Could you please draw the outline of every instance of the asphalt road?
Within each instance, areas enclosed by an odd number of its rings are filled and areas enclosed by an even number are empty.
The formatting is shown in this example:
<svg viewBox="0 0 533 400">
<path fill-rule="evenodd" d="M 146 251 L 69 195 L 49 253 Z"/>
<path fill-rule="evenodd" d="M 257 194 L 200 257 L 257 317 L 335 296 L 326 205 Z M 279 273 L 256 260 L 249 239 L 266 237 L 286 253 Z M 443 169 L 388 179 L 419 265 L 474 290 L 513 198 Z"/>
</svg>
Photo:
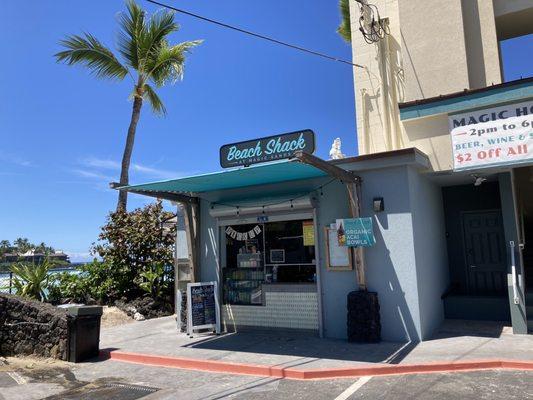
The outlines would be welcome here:
<svg viewBox="0 0 533 400">
<path fill-rule="evenodd" d="M 318 400 L 326 399 L 339 400 L 368 399 L 377 400 L 399 400 L 403 399 L 436 400 L 458 399 L 465 400 L 501 399 L 516 400 L 533 399 L 533 372 L 504 370 L 435 374 L 408 375 L 354 379 L 303 381 L 199 372 L 137 365 L 108 360 L 103 362 L 77 364 L 57 363 L 49 365 L 13 361 L 10 365 L 0 368 L 0 400 L 83 400 L 88 399 L 137 400 L 172 400 L 176 399 L 199 400 L 237 399 L 254 400 L 258 399 L 281 400 L 293 399 Z"/>
</svg>

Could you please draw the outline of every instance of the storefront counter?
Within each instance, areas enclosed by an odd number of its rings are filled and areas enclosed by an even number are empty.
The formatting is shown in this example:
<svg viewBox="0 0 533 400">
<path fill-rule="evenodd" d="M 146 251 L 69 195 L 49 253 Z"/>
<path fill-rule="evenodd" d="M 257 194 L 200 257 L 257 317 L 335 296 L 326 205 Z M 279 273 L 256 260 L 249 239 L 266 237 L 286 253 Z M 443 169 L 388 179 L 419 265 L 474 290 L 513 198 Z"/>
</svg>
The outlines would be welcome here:
<svg viewBox="0 0 533 400">
<path fill-rule="evenodd" d="M 319 327 L 318 314 L 318 296 L 315 284 L 263 283 L 262 288 L 263 306 L 247 305 L 234 305 L 226 304 L 222 306 L 222 319 L 224 327 L 231 331 L 243 327 L 263 327 L 289 329 L 297 329 L 318 331 Z"/>
</svg>

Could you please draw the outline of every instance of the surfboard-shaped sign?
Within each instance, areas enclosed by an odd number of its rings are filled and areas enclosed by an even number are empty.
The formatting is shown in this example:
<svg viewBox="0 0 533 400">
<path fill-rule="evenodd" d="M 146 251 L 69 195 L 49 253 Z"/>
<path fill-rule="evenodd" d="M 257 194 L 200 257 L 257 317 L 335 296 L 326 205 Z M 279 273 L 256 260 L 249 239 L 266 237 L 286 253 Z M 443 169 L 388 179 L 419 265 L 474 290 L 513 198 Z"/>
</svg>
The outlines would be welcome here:
<svg viewBox="0 0 533 400">
<path fill-rule="evenodd" d="M 224 145 L 220 148 L 220 163 L 223 168 L 238 167 L 290 158 L 294 156 L 295 152 L 300 151 L 313 154 L 315 150 L 315 136 L 313 131 L 309 129 L 298 131 L 241 142 Z"/>
</svg>

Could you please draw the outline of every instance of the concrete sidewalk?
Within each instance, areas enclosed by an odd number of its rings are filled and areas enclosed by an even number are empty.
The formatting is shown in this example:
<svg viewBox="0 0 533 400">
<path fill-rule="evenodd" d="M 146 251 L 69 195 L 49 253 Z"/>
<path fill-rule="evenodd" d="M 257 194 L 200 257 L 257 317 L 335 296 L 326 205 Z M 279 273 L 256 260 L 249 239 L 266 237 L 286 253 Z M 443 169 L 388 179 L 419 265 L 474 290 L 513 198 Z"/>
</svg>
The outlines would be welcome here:
<svg viewBox="0 0 533 400">
<path fill-rule="evenodd" d="M 356 344 L 341 340 L 322 339 L 297 334 L 248 332 L 225 334 L 220 336 L 208 335 L 199 335 L 192 339 L 182 333 L 177 332 L 175 320 L 172 316 L 163 318 L 132 323 L 102 330 L 100 348 L 105 349 L 113 349 L 122 352 L 208 361 L 276 367 L 303 370 L 315 370 L 368 367 L 382 365 L 407 365 L 433 363 L 452 363 L 485 360 L 519 360 L 533 362 L 533 335 L 511 335 L 509 328 L 496 323 L 457 321 L 447 321 L 435 335 L 433 340 L 416 344 L 384 342 L 377 344 Z"/>
</svg>

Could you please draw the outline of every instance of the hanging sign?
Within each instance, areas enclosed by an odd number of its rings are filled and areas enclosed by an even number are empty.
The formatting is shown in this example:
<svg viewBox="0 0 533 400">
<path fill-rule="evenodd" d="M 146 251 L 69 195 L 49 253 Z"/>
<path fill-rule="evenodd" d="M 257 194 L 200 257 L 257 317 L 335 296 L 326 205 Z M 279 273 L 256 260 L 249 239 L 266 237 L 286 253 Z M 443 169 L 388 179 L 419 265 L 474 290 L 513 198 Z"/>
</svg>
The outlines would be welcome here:
<svg viewBox="0 0 533 400">
<path fill-rule="evenodd" d="M 475 111 L 452 115 L 449 116 L 449 126 L 453 148 L 454 170 L 464 170 L 523 163 L 533 161 L 533 101 L 517 103 Z"/>
<path fill-rule="evenodd" d="M 194 329 L 206 329 L 211 328 L 215 329 L 218 335 L 220 332 L 220 321 L 217 284 L 215 281 L 209 282 L 187 283 L 187 331 L 191 337 Z"/>
<path fill-rule="evenodd" d="M 358 247 L 372 247 L 375 243 L 375 238 L 373 232 L 373 227 L 372 218 L 353 218 L 349 219 L 336 219 L 336 227 L 338 242 L 339 246 Z"/>
<path fill-rule="evenodd" d="M 303 221 L 302 223 L 303 235 L 303 245 L 306 246 L 312 246 L 315 244 L 315 240 L 314 229 L 313 221 Z"/>
<path fill-rule="evenodd" d="M 261 233 L 261 228 L 258 224 L 254 228 L 246 232 L 238 232 L 230 226 L 227 227 L 225 231 L 228 236 L 229 236 L 233 239 L 240 241 L 245 241 L 249 239 L 253 239 L 258 235 Z"/>
<path fill-rule="evenodd" d="M 220 149 L 220 164 L 224 168 L 243 166 L 289 158 L 293 157 L 296 151 L 301 151 L 311 154 L 315 151 L 315 139 L 313 130 L 306 129 L 289 133 L 261 138 L 247 141 L 224 145 Z"/>
</svg>

